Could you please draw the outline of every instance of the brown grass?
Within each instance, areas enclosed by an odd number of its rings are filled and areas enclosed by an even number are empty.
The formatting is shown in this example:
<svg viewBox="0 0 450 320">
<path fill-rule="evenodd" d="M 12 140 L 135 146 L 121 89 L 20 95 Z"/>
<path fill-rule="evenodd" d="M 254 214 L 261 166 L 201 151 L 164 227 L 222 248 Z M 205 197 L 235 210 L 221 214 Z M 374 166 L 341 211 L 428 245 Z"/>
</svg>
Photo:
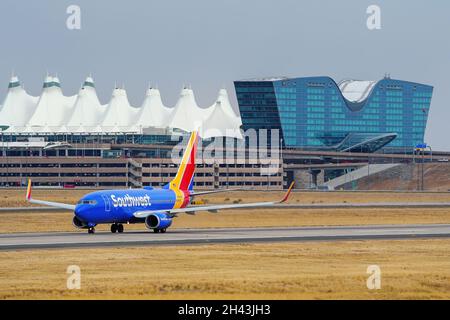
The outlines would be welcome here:
<svg viewBox="0 0 450 320">
<path fill-rule="evenodd" d="M 450 240 L 371 241 L 218 245 L 90 249 L 50 250 L 0 252 L 0 299 L 38 299 L 100 298 L 111 299 L 121 298 L 164 299 L 372 299 L 450 299 Z M 176 219 L 173 227 L 179 228 L 340 225 L 423 223 L 450 223 L 450 215 L 448 209 L 423 209 L 303 210 L 290 209 L 284 210 L 225 211 L 218 214 L 200 213 L 195 217 L 183 215 Z M 340 192 L 336 193 L 294 193 L 290 203 L 306 203 L 404 201 L 450 202 L 450 193 L 358 193 Z M 73 231 L 70 213 L 21 213 L 0 215 L 0 232 Z M 238 198 L 246 202 L 280 198 L 282 192 L 238 192 L 200 197 L 211 203 L 230 203 Z M 33 193 L 35 198 L 74 203 L 88 191 L 80 190 L 38 190 Z M 366 289 L 366 267 L 371 264 L 378 264 L 382 271 L 382 289 L 374 291 Z M 75 264 L 82 268 L 82 290 L 66 290 L 66 267 Z M 23 190 L 1 190 L 0 206 L 24 206 Z M 127 229 L 143 229 L 144 225 L 126 226 Z M 97 230 L 107 230 L 110 226 L 99 226 Z"/>
<path fill-rule="evenodd" d="M 394 241 L 354 241 L 336 242 L 185 246 L 58 250 L 0 252 L 0 299 L 6 299 L 101 299 L 135 298 L 140 299 L 450 299 L 450 293 L 450 240 L 398 240 Z M 66 271 L 67 265 L 80 265 L 82 275 L 81 290 L 66 290 L 67 275 Z M 382 274 L 382 290 L 367 290 L 367 265 L 379 264 Z"/>
<path fill-rule="evenodd" d="M 398 167 L 377 173 L 358 180 L 356 184 L 359 190 L 417 190 L 422 176 L 422 164 L 418 163 L 419 164 L 403 164 Z M 442 191 L 450 191 L 450 162 L 442 162 L 440 163 L 425 163 L 423 167 L 424 181 L 424 186 L 425 190 Z"/>
<path fill-rule="evenodd" d="M 450 202 L 450 192 L 434 193 L 382 192 L 293 192 L 288 202 L 293 204 L 300 203 L 308 204 L 315 203 L 337 203 L 354 202 L 358 203 L 371 202 Z M 240 199 L 245 202 L 276 200 L 281 198 L 284 194 L 284 191 L 237 191 L 201 196 L 196 198 L 196 200 L 207 200 L 208 203 L 231 203 L 236 200 Z M 37 199 L 49 200 L 58 202 L 75 203 L 84 195 L 92 191 L 89 190 L 77 189 L 33 189 L 33 197 Z M 0 196 L 0 207 L 16 207 L 29 206 L 25 199 L 25 189 L 2 189 Z"/>
</svg>

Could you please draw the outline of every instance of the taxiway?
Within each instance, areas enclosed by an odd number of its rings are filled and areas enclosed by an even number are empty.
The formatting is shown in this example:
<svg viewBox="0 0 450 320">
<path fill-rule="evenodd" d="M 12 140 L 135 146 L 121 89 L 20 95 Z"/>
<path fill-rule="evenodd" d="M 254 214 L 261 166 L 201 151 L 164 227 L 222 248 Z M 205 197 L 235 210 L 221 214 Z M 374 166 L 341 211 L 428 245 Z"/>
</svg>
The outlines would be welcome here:
<svg viewBox="0 0 450 320">
<path fill-rule="evenodd" d="M 0 235 L 0 250 L 37 249 L 62 248 L 142 246 L 199 244 L 222 243 L 276 242 L 293 241 L 327 241 L 350 240 L 393 239 L 438 238 L 445 238 L 450 237 L 450 224 L 430 224 L 428 225 L 389 225 L 325 227 L 299 227 L 247 228 L 194 229 L 170 229 L 164 234 L 155 234 L 150 231 L 129 231 L 122 234 L 114 234 L 107 232 L 99 232 L 90 236 L 84 231 L 65 233 L 13 233 Z"/>
</svg>

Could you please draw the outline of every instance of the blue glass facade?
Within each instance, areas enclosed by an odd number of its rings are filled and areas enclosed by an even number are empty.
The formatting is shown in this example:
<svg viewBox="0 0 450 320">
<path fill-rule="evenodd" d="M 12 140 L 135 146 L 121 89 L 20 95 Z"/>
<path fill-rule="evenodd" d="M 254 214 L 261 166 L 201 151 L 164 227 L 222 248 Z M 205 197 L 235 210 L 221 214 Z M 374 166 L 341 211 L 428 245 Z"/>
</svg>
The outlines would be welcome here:
<svg viewBox="0 0 450 320">
<path fill-rule="evenodd" d="M 377 136 L 382 138 L 386 148 L 409 149 L 424 141 L 424 136 L 433 90 L 432 86 L 387 78 L 381 80 L 364 89 L 368 92 L 361 92 L 362 100 L 351 100 L 347 99 L 336 82 L 329 77 L 309 77 L 304 78 L 248 80 L 234 82 L 244 129 L 281 129 L 284 146 L 289 147 L 323 149 L 344 147 L 345 143 L 355 140 L 363 141 L 365 136 L 369 140 L 375 141 Z M 384 146 L 379 143 L 372 146 L 376 149 Z"/>
</svg>

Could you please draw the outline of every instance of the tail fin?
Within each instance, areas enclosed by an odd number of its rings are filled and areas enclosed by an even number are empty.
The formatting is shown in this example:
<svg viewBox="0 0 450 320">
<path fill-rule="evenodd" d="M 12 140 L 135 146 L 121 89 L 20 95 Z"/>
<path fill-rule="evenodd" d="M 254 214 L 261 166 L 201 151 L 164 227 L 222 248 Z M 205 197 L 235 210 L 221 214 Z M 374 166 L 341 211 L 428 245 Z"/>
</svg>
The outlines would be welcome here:
<svg viewBox="0 0 450 320">
<path fill-rule="evenodd" d="M 195 131 L 191 133 L 189 141 L 187 145 L 180 165 L 176 175 L 174 179 L 170 183 L 170 189 L 187 190 L 193 190 L 193 179 L 195 172 L 196 165 L 195 164 L 195 156 L 197 151 L 198 137 L 198 132 Z"/>
<path fill-rule="evenodd" d="M 26 200 L 29 201 L 31 199 L 32 185 L 31 179 L 28 179 L 28 184 L 26 194 Z"/>
</svg>

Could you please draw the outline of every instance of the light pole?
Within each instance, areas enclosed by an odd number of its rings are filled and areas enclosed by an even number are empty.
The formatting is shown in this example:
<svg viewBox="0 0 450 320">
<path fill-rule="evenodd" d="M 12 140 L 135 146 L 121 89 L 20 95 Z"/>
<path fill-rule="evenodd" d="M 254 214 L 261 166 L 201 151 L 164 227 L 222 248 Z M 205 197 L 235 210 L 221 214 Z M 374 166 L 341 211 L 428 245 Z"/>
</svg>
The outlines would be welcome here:
<svg viewBox="0 0 450 320">
<path fill-rule="evenodd" d="M 424 167 L 425 153 L 424 155 L 425 151 L 425 148 L 423 148 L 422 150 L 422 154 L 421 171 L 421 191 L 425 190 L 424 189 Z"/>
<path fill-rule="evenodd" d="M 370 179 L 370 157 L 368 154 L 367 163 L 368 170 L 367 172 L 368 178 L 367 180 L 369 183 Z"/>
<path fill-rule="evenodd" d="M 424 116 L 423 119 L 424 123 L 423 124 L 423 145 L 422 154 L 421 173 L 421 191 L 424 191 L 424 171 L 425 153 L 425 149 L 428 147 L 426 143 L 425 142 L 426 122 L 427 120 L 427 110 L 428 109 L 424 108 L 422 110 Z"/>
</svg>

